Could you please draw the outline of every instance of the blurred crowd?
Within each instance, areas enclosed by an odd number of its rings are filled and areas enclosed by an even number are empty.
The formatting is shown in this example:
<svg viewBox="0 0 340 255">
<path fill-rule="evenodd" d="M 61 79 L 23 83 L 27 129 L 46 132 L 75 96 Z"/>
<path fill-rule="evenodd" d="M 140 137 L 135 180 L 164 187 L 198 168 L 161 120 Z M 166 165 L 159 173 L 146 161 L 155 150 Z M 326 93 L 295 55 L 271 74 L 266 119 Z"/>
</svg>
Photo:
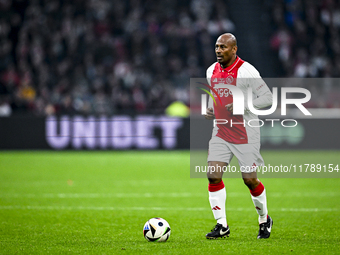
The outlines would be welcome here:
<svg viewBox="0 0 340 255">
<path fill-rule="evenodd" d="M 222 33 L 235 31 L 235 24 L 229 19 L 227 1 L 223 0 L 206 1 L 202 0 L 126 0 L 0 0 L 0 116 L 18 115 L 29 113 L 38 116 L 57 114 L 105 114 L 162 113 L 173 101 L 181 101 L 189 106 L 189 85 L 190 77 L 203 77 L 208 66 L 215 61 L 213 45 L 217 36 Z M 276 0 L 269 2 L 272 12 L 273 35 L 271 39 L 271 46 L 276 52 L 287 77 L 340 77 L 340 2 L 335 0 Z M 336 107 L 340 99 L 340 91 L 335 84 L 320 88 L 310 88 L 313 95 L 318 95 L 317 101 L 312 101 L 311 107 Z"/>
<path fill-rule="evenodd" d="M 332 0 L 275 0 L 273 6 L 273 23 L 275 26 L 274 30 L 276 31 L 271 40 L 271 46 L 278 51 L 278 56 L 286 72 L 288 77 L 340 77 L 340 1 Z"/>
<path fill-rule="evenodd" d="M 39 116 L 55 114 L 88 114 L 163 113 L 165 108 L 173 101 L 180 101 L 189 104 L 189 85 L 190 77 L 202 77 L 207 66 L 215 61 L 213 44 L 216 37 L 224 31 L 234 31 L 234 25 L 229 19 L 225 1 L 221 0 L 208 1 L 202 0 L 165 0 L 161 1 L 143 0 L 29 0 L 0 0 L 0 115 L 23 114 L 29 113 Z"/>
<path fill-rule="evenodd" d="M 271 47 L 276 50 L 284 71 L 288 77 L 314 78 L 335 77 L 340 77 L 340 0 L 276 0 L 271 2 L 272 9 L 273 31 L 275 31 L 271 39 Z M 340 86 L 331 82 L 326 82 L 324 86 L 309 86 L 312 96 L 309 107 L 329 108 L 330 107 L 340 107 Z"/>
</svg>

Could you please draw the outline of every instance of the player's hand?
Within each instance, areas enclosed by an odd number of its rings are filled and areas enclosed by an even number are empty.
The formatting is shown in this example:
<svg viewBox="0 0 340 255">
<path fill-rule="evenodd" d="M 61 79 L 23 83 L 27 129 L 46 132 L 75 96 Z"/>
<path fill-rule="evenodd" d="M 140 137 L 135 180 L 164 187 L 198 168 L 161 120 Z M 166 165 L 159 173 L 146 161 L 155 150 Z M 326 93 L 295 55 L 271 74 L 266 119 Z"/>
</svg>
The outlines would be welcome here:
<svg viewBox="0 0 340 255">
<path fill-rule="evenodd" d="M 227 110 L 233 112 L 233 103 L 229 104 L 225 106 Z"/>
<path fill-rule="evenodd" d="M 207 120 L 210 120 L 215 119 L 215 115 L 212 108 L 207 108 L 206 113 L 205 115 L 204 115 Z"/>
</svg>

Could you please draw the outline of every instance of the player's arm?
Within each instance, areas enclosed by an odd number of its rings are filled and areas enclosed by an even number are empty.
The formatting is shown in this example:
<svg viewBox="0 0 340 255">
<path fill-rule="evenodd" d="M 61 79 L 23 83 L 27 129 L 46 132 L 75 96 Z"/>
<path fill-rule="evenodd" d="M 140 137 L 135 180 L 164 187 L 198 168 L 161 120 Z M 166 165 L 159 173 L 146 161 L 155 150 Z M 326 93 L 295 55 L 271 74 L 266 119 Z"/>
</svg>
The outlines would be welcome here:
<svg viewBox="0 0 340 255">
<path fill-rule="evenodd" d="M 264 82 L 262 78 L 256 78 L 252 83 L 251 81 L 252 90 L 256 97 L 257 98 L 253 99 L 253 105 L 255 109 L 259 109 L 272 105 L 273 100 L 273 96 L 272 93 L 265 82 Z"/>
<path fill-rule="evenodd" d="M 248 86 L 252 89 L 252 93 L 255 98 L 254 97 L 252 101 L 255 109 L 260 109 L 271 105 L 273 100 L 273 97 L 271 92 L 267 85 L 262 78 L 259 73 L 253 66 L 248 63 L 247 63 L 245 68 L 243 71 L 242 75 L 242 79 L 247 78 L 247 86 Z M 229 111 L 233 112 L 233 103 L 226 105 L 226 109 Z M 248 103 L 248 102 L 245 102 L 245 110 L 249 112 Z"/>
<path fill-rule="evenodd" d="M 213 101 L 211 97 L 209 97 L 208 102 L 208 107 L 206 111 L 205 118 L 209 120 L 215 119 L 215 116 L 213 108 Z M 215 63 L 209 67 L 206 72 L 207 81 L 211 87 L 211 79 L 214 66 L 217 63 Z M 213 92 L 211 91 L 210 91 L 211 93 Z"/>
<path fill-rule="evenodd" d="M 210 120 L 215 119 L 215 116 L 213 108 L 213 101 L 211 97 L 209 97 L 208 102 L 208 107 L 206 111 L 206 114 L 204 115 L 206 119 Z"/>
<path fill-rule="evenodd" d="M 225 106 L 228 111 L 233 112 L 233 103 L 231 103 Z"/>
<path fill-rule="evenodd" d="M 207 120 L 210 120 L 215 119 L 215 115 L 213 111 L 213 108 L 209 107 L 208 109 L 207 107 L 206 114 L 204 115 Z"/>
<path fill-rule="evenodd" d="M 252 65 L 248 66 L 248 76 L 249 74 L 248 83 L 250 88 L 251 86 L 253 94 L 256 98 L 253 98 L 253 105 L 255 109 L 259 109 L 272 105 L 273 99 L 272 93 L 262 78 L 259 73 Z M 247 108 L 247 104 L 245 104 L 246 106 Z M 248 110 L 250 109 L 245 109 Z"/>
</svg>

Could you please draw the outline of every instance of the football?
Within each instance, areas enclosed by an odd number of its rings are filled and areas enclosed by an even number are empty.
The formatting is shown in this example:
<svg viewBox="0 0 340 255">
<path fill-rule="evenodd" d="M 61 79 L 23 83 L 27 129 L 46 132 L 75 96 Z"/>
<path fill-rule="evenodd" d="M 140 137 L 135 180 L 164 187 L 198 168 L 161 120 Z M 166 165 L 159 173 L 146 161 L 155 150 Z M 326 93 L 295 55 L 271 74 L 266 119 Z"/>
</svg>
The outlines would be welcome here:
<svg viewBox="0 0 340 255">
<path fill-rule="evenodd" d="M 146 240 L 153 242 L 163 242 L 167 241 L 170 235 L 171 230 L 169 225 L 167 221 L 161 218 L 152 218 L 146 222 L 143 229 L 143 234 Z"/>
</svg>

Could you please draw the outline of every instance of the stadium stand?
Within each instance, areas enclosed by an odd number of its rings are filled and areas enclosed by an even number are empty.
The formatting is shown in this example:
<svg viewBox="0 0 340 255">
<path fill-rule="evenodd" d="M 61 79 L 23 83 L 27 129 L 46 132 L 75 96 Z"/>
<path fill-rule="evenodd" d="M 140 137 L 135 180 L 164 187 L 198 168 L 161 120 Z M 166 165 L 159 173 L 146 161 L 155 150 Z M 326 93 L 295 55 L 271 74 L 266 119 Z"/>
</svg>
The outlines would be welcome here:
<svg viewBox="0 0 340 255">
<path fill-rule="evenodd" d="M 266 60 L 257 56 L 270 57 L 270 68 L 281 69 L 279 75 L 293 77 L 340 77 L 340 43 L 339 39 L 340 13 L 338 1 L 327 0 L 321 1 L 283 0 L 270 1 L 266 0 L 242 1 L 167 0 L 163 1 L 139 0 L 120 1 L 116 0 L 30 0 L 1 0 L 0 8 L 0 116 L 23 115 L 43 116 L 66 114 L 102 115 L 146 113 L 161 114 L 173 101 L 179 101 L 189 105 L 189 78 L 194 77 L 203 77 L 206 69 L 215 59 L 212 46 L 218 35 L 224 32 L 233 32 L 240 40 L 242 57 L 254 64 L 254 59 L 261 61 L 256 64 L 263 76 L 273 75 L 273 71 L 266 73 Z M 330 85 L 323 88 L 312 88 L 322 96 L 311 106 L 316 107 L 336 107 L 340 93 L 336 85 Z M 249 19 L 262 21 L 262 23 L 252 22 L 254 29 L 246 30 L 241 21 L 245 14 Z M 263 32 L 269 38 L 263 44 L 251 30 Z M 268 23 L 272 24 L 270 33 L 265 29 L 258 29 Z M 240 8 L 241 3 L 250 8 Z M 245 40 L 250 37 L 254 40 Z"/>
</svg>

